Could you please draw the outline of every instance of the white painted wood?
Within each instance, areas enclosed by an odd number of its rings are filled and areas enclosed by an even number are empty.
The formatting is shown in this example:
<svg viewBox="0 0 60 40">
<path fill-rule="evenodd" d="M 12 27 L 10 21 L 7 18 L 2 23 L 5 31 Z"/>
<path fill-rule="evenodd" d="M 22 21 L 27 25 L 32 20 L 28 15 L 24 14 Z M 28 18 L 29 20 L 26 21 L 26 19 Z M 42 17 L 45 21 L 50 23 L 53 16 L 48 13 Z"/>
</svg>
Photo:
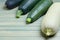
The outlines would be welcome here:
<svg viewBox="0 0 60 40">
<path fill-rule="evenodd" d="M 40 34 L 40 30 L 39 32 L 40 28 L 40 24 L 43 17 L 39 19 L 35 22 L 31 24 L 26 24 L 26 21 L 25 23 L 26 20 L 26 16 L 28 15 L 21 16 L 21 18 L 17 19 L 15 17 L 17 8 L 16 8 L 12 10 L 4 10 L 3 7 L 6 0 L 0 0 L 0 40 L 45 40 Z M 49 40 L 55 40 L 60 39 L 60 30 L 56 35 L 55 37 L 48 39 Z M 58 1 L 56 2 L 60 1 L 60 0 L 53 0 L 54 2 Z"/>
</svg>

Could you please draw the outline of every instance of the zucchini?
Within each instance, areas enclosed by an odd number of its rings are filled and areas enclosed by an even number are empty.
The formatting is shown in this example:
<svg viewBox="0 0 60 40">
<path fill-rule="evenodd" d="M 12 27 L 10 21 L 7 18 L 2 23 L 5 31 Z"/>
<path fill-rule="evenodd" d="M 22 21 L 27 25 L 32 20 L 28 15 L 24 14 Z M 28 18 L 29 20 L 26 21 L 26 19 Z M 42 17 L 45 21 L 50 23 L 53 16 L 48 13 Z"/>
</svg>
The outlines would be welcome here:
<svg viewBox="0 0 60 40">
<path fill-rule="evenodd" d="M 18 18 L 21 16 L 19 15 L 24 15 L 28 13 L 30 10 L 31 12 L 31 9 L 41 0 L 24 0 L 20 6 L 19 7 L 17 11 L 16 16 Z"/>
<path fill-rule="evenodd" d="M 11 9 L 12 9 L 20 5 L 20 3 L 24 0 L 7 0 L 5 3 L 6 8 Z"/>
<path fill-rule="evenodd" d="M 49 9 L 46 14 L 42 20 L 41 27 L 41 31 L 44 35 L 45 33 L 45 36 L 50 36 L 54 35 L 58 32 L 60 25 L 60 3 L 58 2 L 53 4 L 52 5 Z"/>
<path fill-rule="evenodd" d="M 27 23 L 32 23 L 38 19 L 46 13 L 48 9 L 52 4 L 53 3 L 52 0 L 42 0 L 38 3 L 37 4 L 29 13 L 26 20 Z"/>
</svg>

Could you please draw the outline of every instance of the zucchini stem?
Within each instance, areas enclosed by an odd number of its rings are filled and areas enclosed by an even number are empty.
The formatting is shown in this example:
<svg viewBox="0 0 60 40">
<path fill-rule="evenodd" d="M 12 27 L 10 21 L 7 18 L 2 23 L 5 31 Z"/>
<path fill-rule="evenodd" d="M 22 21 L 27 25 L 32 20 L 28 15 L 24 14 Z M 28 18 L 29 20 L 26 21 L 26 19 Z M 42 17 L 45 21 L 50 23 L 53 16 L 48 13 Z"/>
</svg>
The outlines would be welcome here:
<svg viewBox="0 0 60 40">
<path fill-rule="evenodd" d="M 27 23 L 29 23 L 31 22 L 31 18 L 27 18 L 26 22 L 27 20 Z"/>
<path fill-rule="evenodd" d="M 53 29 L 49 28 L 47 28 L 43 30 L 45 35 L 48 36 L 50 36 L 54 34 L 54 33 Z"/>
<path fill-rule="evenodd" d="M 4 5 L 3 9 L 8 10 L 7 5 Z"/>
<path fill-rule="evenodd" d="M 18 10 L 16 14 L 16 18 L 20 18 L 20 17 L 23 12 L 22 10 Z"/>
</svg>

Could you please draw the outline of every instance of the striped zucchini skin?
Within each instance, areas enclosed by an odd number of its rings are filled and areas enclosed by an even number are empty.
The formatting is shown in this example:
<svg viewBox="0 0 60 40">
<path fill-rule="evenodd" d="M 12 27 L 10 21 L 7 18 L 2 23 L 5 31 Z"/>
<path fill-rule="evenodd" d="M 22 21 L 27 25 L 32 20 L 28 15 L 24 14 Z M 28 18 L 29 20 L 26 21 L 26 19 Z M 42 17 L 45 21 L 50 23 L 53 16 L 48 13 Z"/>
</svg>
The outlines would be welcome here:
<svg viewBox="0 0 60 40">
<path fill-rule="evenodd" d="M 19 6 L 18 10 L 22 10 L 24 12 L 22 14 L 24 15 L 25 14 L 31 10 L 40 0 L 27 0 L 23 1 L 23 3 Z"/>
<path fill-rule="evenodd" d="M 24 0 L 7 0 L 5 3 L 6 8 L 11 9 L 12 9 L 20 5 L 20 3 Z"/>
<path fill-rule="evenodd" d="M 19 7 L 17 11 L 16 16 L 18 19 L 20 16 L 21 15 L 25 15 L 26 14 L 33 9 L 33 7 L 41 0 L 24 0 L 20 6 Z"/>
<path fill-rule="evenodd" d="M 45 14 L 50 6 L 51 6 L 53 2 L 51 1 L 53 0 L 42 0 L 38 3 L 37 4 L 29 13 L 26 20 L 27 23 L 31 23 L 35 21 Z"/>
</svg>

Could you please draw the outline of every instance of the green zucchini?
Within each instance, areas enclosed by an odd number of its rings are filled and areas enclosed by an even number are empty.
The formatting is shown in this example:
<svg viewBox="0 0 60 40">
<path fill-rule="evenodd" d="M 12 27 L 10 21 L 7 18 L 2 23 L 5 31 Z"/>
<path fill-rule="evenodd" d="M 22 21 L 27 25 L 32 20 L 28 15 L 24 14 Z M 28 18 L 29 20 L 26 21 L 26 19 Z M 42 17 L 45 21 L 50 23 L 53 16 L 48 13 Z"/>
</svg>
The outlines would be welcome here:
<svg viewBox="0 0 60 40">
<path fill-rule="evenodd" d="M 52 0 L 41 0 L 41 1 L 37 3 L 37 4 L 29 13 L 26 20 L 27 23 L 32 23 L 38 19 L 46 13 L 48 9 L 52 4 L 53 3 Z"/>
<path fill-rule="evenodd" d="M 16 16 L 18 18 L 21 16 L 19 15 L 24 15 L 28 13 L 30 10 L 31 12 L 31 8 L 32 10 L 34 6 L 40 1 L 42 0 L 24 0 L 19 7 L 17 11 Z"/>
</svg>

